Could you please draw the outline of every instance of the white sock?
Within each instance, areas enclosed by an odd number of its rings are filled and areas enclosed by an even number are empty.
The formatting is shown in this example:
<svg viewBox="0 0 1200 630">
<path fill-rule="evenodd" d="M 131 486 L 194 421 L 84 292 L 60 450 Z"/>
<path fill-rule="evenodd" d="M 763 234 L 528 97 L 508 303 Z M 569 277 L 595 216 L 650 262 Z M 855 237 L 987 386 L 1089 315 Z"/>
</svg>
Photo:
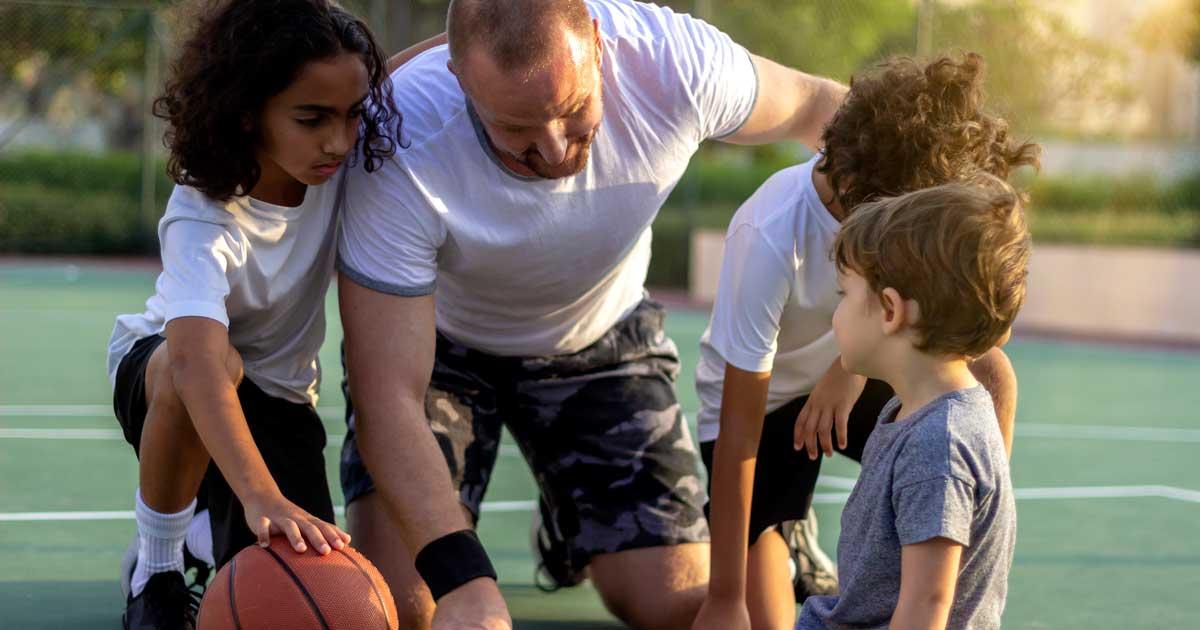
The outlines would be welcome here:
<svg viewBox="0 0 1200 630">
<path fill-rule="evenodd" d="M 163 514 L 155 511 L 145 504 L 139 489 L 136 496 L 135 515 L 139 538 L 139 553 L 137 563 L 131 581 L 131 593 L 133 597 L 141 593 L 150 577 L 155 574 L 170 571 L 178 571 L 182 573 L 184 569 L 182 548 L 195 507 L 195 499 L 182 511 L 172 514 Z"/>
<path fill-rule="evenodd" d="M 187 531 L 185 543 L 187 549 L 192 555 L 211 566 L 216 564 L 213 557 L 212 536 L 209 512 L 206 508 L 196 513 L 191 520 Z"/>
</svg>

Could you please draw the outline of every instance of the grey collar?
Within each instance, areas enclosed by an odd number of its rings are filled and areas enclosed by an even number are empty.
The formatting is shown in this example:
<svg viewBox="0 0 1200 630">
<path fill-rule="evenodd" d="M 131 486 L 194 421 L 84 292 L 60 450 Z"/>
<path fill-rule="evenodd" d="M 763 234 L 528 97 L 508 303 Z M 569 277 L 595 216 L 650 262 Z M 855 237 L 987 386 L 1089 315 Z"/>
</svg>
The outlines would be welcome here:
<svg viewBox="0 0 1200 630">
<path fill-rule="evenodd" d="M 528 182 L 543 181 L 541 177 L 520 175 L 505 165 L 499 158 L 478 116 L 470 99 L 464 96 L 467 111 L 479 143 L 482 150 L 499 169 L 507 175 L 520 181 Z"/>
</svg>

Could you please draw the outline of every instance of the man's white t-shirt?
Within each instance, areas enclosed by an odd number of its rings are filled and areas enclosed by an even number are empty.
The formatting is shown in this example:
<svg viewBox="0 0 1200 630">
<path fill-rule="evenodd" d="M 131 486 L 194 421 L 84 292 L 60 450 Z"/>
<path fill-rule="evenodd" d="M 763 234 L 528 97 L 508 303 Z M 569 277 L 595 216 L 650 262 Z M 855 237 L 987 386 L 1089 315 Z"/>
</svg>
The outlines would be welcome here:
<svg viewBox="0 0 1200 630">
<path fill-rule="evenodd" d="M 444 45 L 425 52 L 399 69 L 392 77 L 395 101 L 403 114 L 404 145 L 382 170 L 368 175 L 360 167 L 349 174 L 338 269 L 358 284 L 390 294 L 413 297 L 435 293 L 437 329 L 459 343 L 494 355 L 545 356 L 575 352 L 595 342 L 642 301 L 650 254 L 651 223 L 701 142 L 733 133 L 748 119 L 757 97 L 757 79 L 749 53 L 711 25 L 667 8 L 624 0 L 591 0 L 587 4 L 601 31 L 604 114 L 586 168 L 576 176 L 555 180 L 518 177 L 499 163 L 454 76 L 447 70 L 448 50 Z"/>
<path fill-rule="evenodd" d="M 168 321 L 192 316 L 212 319 L 228 327 L 230 343 L 242 356 L 245 375 L 268 395 L 299 403 L 316 404 L 320 377 L 318 353 L 325 336 L 325 299 L 335 260 L 339 197 L 344 178 L 341 172 L 322 185 L 308 187 L 303 203 L 295 207 L 276 206 L 244 196 L 220 204 L 188 185 L 175 187 L 158 227 L 163 269 L 144 313 L 118 316 L 109 346 L 108 374 L 114 385 L 117 366 L 138 339 L 163 332 Z"/>
<path fill-rule="evenodd" d="M 697 431 L 701 442 L 717 440 L 725 364 L 750 372 L 771 371 L 766 409 L 768 413 L 803 395 L 808 395 L 839 354 L 832 331 L 832 315 L 839 301 L 836 266 L 830 258 L 831 248 L 840 226 L 821 201 L 811 179 L 819 155 L 808 162 L 779 171 L 767 180 L 737 211 L 727 232 L 718 289 L 710 322 L 701 339 L 701 356 L 696 373 L 696 390 L 701 402 Z"/>
</svg>

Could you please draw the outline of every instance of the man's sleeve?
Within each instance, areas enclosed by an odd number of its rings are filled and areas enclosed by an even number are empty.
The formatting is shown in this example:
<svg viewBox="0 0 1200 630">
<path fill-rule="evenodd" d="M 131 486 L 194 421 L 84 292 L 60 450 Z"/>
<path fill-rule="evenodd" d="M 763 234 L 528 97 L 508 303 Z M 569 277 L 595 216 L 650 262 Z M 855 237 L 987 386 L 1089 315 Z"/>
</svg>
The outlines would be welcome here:
<svg viewBox="0 0 1200 630">
<path fill-rule="evenodd" d="M 672 57 L 683 81 L 684 88 L 698 115 L 700 140 L 717 139 L 736 133 L 750 117 L 758 98 L 758 77 L 749 52 L 723 32 L 704 21 L 686 14 L 674 14 L 666 23 L 666 44 L 673 53 Z"/>
<path fill-rule="evenodd" d="M 222 226 L 202 221 L 179 219 L 166 224 L 162 232 L 161 251 L 163 270 L 157 281 L 156 293 L 164 301 L 165 322 L 184 317 L 203 317 L 219 322 L 228 328 L 229 324 L 226 302 L 231 290 L 227 274 L 230 268 L 243 258 L 238 254 L 240 246 L 229 232 Z"/>
<path fill-rule="evenodd" d="M 782 312 L 790 293 L 794 271 L 753 225 L 743 224 L 732 227 L 727 237 L 716 299 L 713 308 L 710 343 L 728 364 L 749 372 L 765 372 L 771 370 L 776 350 Z"/>
<path fill-rule="evenodd" d="M 398 296 L 411 297 L 433 294 L 437 273 L 437 251 L 443 239 L 441 223 L 433 214 L 413 211 L 411 205 L 403 202 L 403 186 L 413 186 L 396 168 L 386 167 L 371 174 L 358 167 L 349 175 L 344 203 L 337 267 L 340 272 L 356 283 L 370 289 Z"/>
</svg>

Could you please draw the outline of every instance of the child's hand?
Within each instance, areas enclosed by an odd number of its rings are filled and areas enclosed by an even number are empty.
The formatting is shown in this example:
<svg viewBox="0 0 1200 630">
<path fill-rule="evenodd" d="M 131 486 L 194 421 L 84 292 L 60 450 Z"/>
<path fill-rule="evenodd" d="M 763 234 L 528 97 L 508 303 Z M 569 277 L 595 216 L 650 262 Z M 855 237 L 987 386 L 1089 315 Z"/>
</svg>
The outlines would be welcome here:
<svg viewBox="0 0 1200 630">
<path fill-rule="evenodd" d="M 866 383 L 866 377 L 849 373 L 843 368 L 839 356 L 813 389 L 797 419 L 794 430 L 794 446 L 795 450 L 806 449 L 811 460 L 817 459 L 820 450 L 827 456 L 831 456 L 834 449 L 831 432 L 835 424 L 839 448 L 844 449 L 847 444 L 849 414 L 862 393 Z"/>
<path fill-rule="evenodd" d="M 748 608 L 743 598 L 716 598 L 708 597 L 704 602 L 692 625 L 692 630 L 750 630 L 751 626 Z"/>
<path fill-rule="evenodd" d="M 257 537 L 259 546 L 268 546 L 271 534 L 281 534 L 287 537 L 296 553 L 304 553 L 307 549 L 307 544 L 311 544 L 320 555 L 329 554 L 334 548 L 343 549 L 350 541 L 350 536 L 339 528 L 310 514 L 279 494 L 274 496 L 261 500 L 254 500 L 244 503 L 245 517 L 247 524 Z"/>
</svg>

